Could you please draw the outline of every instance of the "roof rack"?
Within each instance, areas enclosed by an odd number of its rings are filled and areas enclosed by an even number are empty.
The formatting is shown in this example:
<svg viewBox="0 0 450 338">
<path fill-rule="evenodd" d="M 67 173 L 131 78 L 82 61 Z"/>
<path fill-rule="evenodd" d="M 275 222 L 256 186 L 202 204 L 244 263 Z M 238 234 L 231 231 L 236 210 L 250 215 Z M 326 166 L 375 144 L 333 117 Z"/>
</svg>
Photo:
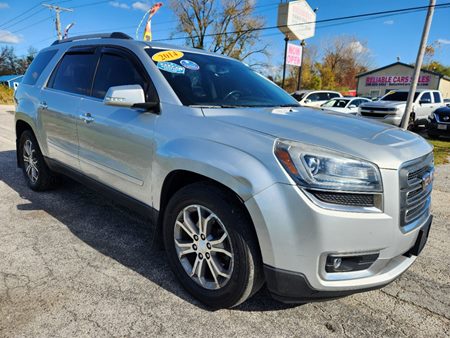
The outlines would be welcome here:
<svg viewBox="0 0 450 338">
<path fill-rule="evenodd" d="M 121 32 L 113 32 L 111 33 L 92 34 L 88 35 L 73 36 L 75 37 L 59 40 L 57 40 L 52 43 L 52 47 L 54 45 L 80 40 L 95 39 L 103 39 L 107 38 L 120 39 L 132 40 L 133 38 L 126 34 Z"/>
</svg>

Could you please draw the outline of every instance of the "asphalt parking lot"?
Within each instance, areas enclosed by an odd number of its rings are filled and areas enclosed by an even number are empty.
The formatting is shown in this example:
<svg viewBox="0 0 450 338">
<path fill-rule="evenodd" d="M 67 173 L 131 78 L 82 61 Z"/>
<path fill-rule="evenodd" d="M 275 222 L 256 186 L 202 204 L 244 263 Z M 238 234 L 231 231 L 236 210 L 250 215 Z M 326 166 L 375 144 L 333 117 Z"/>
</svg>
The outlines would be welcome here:
<svg viewBox="0 0 450 338">
<path fill-rule="evenodd" d="M 92 191 L 69 180 L 54 191 L 36 194 L 26 187 L 20 170 L 16 168 L 12 107 L 1 106 L 0 114 L 0 336 L 46 336 L 175 336 L 332 336 L 449 337 L 450 331 L 450 164 L 437 167 L 432 209 L 435 217 L 428 244 L 411 269 L 398 280 L 383 289 L 332 301 L 295 306 L 284 305 L 272 300 L 264 289 L 249 301 L 232 310 L 209 311 L 183 290 L 169 269 L 163 252 L 151 249 L 153 237 L 150 227 L 135 215 Z"/>
</svg>

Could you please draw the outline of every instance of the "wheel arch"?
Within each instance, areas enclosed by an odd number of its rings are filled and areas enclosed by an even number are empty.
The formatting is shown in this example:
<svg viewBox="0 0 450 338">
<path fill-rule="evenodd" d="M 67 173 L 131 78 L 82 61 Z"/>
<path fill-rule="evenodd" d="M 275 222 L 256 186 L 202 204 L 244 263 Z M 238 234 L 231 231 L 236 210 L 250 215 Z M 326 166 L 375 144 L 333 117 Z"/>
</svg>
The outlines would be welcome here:
<svg viewBox="0 0 450 338">
<path fill-rule="evenodd" d="M 28 122 L 24 120 L 20 119 L 16 119 L 15 125 L 16 141 L 16 157 L 17 167 L 21 168 L 21 165 L 19 159 L 19 144 L 20 138 L 24 131 L 30 130 L 36 138 L 36 134 L 33 129 L 32 125 Z"/>
</svg>

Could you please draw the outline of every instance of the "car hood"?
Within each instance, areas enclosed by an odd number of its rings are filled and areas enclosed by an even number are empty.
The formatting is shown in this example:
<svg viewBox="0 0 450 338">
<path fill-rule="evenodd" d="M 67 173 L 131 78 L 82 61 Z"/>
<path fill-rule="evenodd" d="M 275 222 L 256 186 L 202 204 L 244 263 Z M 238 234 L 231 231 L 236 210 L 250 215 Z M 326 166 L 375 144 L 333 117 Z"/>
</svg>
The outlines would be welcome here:
<svg viewBox="0 0 450 338">
<path fill-rule="evenodd" d="M 231 108 L 227 109 L 203 108 L 204 115 L 215 120 L 249 129 L 278 138 L 292 140 L 328 148 L 376 163 L 380 168 L 391 169 L 398 169 L 402 163 L 420 157 L 432 151 L 432 147 L 420 136 L 393 126 L 346 114 L 337 113 L 302 107 L 294 108 Z M 246 150 L 247 144 L 242 144 L 242 149 Z"/>
<path fill-rule="evenodd" d="M 362 104 L 361 107 L 382 107 L 395 108 L 397 107 L 406 105 L 406 102 L 402 101 L 372 101 L 374 102 L 370 102 Z"/>
</svg>

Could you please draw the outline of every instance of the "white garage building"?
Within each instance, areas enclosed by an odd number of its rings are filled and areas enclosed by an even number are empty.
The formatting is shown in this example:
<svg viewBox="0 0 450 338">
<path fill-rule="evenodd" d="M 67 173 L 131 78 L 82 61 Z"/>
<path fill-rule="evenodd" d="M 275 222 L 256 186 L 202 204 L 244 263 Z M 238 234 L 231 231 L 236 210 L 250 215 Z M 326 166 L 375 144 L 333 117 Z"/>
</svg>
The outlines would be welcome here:
<svg viewBox="0 0 450 338">
<path fill-rule="evenodd" d="M 381 96 L 391 90 L 397 89 L 409 89 L 414 68 L 413 66 L 401 62 L 397 62 L 392 64 L 357 75 L 357 96 L 372 97 L 370 98 Z M 418 85 L 418 89 L 427 89 L 440 90 L 442 93 L 444 98 L 450 98 L 450 77 L 436 72 L 426 70 L 422 70 L 420 74 Z"/>
</svg>

